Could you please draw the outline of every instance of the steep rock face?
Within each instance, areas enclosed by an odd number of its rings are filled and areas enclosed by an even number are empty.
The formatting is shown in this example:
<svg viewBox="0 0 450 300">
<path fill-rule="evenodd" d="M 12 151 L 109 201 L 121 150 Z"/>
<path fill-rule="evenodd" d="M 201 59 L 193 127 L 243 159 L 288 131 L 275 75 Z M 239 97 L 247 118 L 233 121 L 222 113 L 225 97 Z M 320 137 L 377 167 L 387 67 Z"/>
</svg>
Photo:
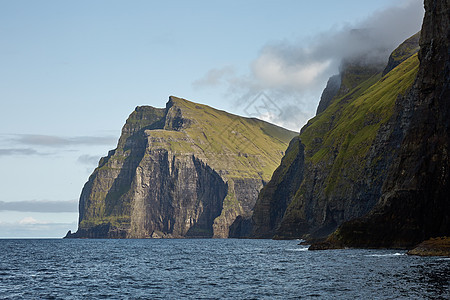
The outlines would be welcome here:
<svg viewBox="0 0 450 300">
<path fill-rule="evenodd" d="M 408 255 L 425 256 L 443 256 L 450 257 L 450 237 L 440 237 L 438 238 L 433 238 L 426 240 L 407 252 Z"/>
<path fill-rule="evenodd" d="M 322 93 L 316 113 L 317 116 L 330 106 L 333 101 L 347 94 L 363 82 L 377 75 L 384 66 L 383 64 L 375 63 L 367 64 L 364 57 L 352 59 L 345 59 L 341 64 L 340 69 L 340 73 L 329 78 L 326 87 Z M 415 53 L 412 53 L 407 57 L 406 58 Z"/>
<path fill-rule="evenodd" d="M 341 86 L 341 76 L 339 75 L 335 75 L 331 77 L 330 77 L 324 90 L 322 93 L 320 102 L 317 109 L 316 114 L 319 114 L 325 110 L 331 103 L 331 102 L 335 97 L 338 93 Z"/>
<path fill-rule="evenodd" d="M 366 216 L 343 224 L 328 240 L 325 244 L 317 245 L 318 248 L 352 247 L 409 247 L 431 237 L 450 235 L 450 185 L 449 178 L 450 160 L 449 155 L 450 137 L 449 122 L 450 80 L 450 0 L 425 0 L 426 11 L 421 32 L 419 57 L 420 61 L 420 68 L 413 88 L 402 101 L 397 102 L 391 126 L 396 130 L 403 133 L 399 153 L 390 167 L 388 177 L 383 187 L 383 193 L 375 208 Z"/>
<path fill-rule="evenodd" d="M 81 194 L 79 204 L 79 228 L 75 236 L 92 238 L 96 238 L 108 236 L 113 237 L 125 237 L 124 225 L 126 227 L 130 220 L 130 202 L 122 199 L 128 199 L 127 195 L 134 177 L 134 171 L 144 155 L 146 147 L 146 143 L 143 132 L 147 129 L 158 129 L 164 127 L 164 109 L 158 109 L 150 107 L 138 107 L 130 116 L 122 130 L 122 134 L 119 140 L 117 148 L 109 152 L 107 157 L 101 159 L 98 167 L 93 173 L 84 187 Z"/>
<path fill-rule="evenodd" d="M 401 63 L 407 59 L 414 54 L 418 52 L 420 48 L 419 45 L 420 31 L 414 35 L 401 44 L 397 49 L 395 49 L 389 57 L 388 63 L 384 70 L 382 75 L 384 76 Z"/>
<path fill-rule="evenodd" d="M 282 160 L 280 166 L 276 169 L 270 181 L 261 191 L 253 213 L 253 237 L 260 238 L 270 238 L 274 236 L 276 228 L 280 223 L 291 200 L 303 179 L 304 167 L 304 147 L 298 137 L 294 137 L 286 151 L 286 155 Z"/>
<path fill-rule="evenodd" d="M 341 71 L 342 82 L 338 92 L 325 109 L 302 128 L 299 138 L 299 152 L 288 149 L 284 159 L 289 162 L 281 165 L 270 181 L 260 194 L 254 210 L 253 221 L 254 225 L 253 236 L 258 237 L 293 238 L 304 238 L 311 239 L 324 237 L 333 232 L 341 223 L 364 215 L 372 209 L 380 197 L 383 184 L 387 176 L 387 170 L 398 150 L 399 133 L 387 125 L 389 121 L 397 98 L 405 93 L 412 86 L 418 67 L 417 55 L 412 54 L 384 77 L 380 75 L 385 66 L 375 65 L 360 65 L 354 62 L 345 62 Z"/>
<path fill-rule="evenodd" d="M 357 57 L 359 58 L 352 59 L 346 58 L 341 64 L 339 77 L 341 78 L 341 83 L 338 92 L 334 98 L 337 99 L 348 94 L 350 92 L 359 86 L 364 82 L 378 75 L 385 65 L 382 63 L 366 63 L 364 57 Z"/>
<path fill-rule="evenodd" d="M 158 237 L 169 235 L 173 237 L 213 237 L 212 227 L 213 220 L 220 215 L 224 199 L 227 192 L 227 184 L 209 167 L 192 155 L 177 155 L 164 149 L 153 149 L 148 151 L 136 170 L 136 175 L 131 187 L 134 192 L 130 196 L 133 201 L 131 209 L 131 227 L 126 236 L 133 238 L 144 238 L 149 236 Z"/>
<path fill-rule="evenodd" d="M 90 177 L 81 194 L 79 208 L 79 227 L 77 232 L 66 236 L 76 238 L 135 238 L 188 237 L 228 237 L 231 224 L 238 218 L 248 218 L 251 214 L 259 191 L 279 162 L 289 141 L 295 133 L 259 120 L 239 117 L 179 98 L 171 97 L 164 110 L 150 107 L 139 107 L 131 114 L 123 128 L 117 148 L 101 159 L 98 167 Z"/>
</svg>

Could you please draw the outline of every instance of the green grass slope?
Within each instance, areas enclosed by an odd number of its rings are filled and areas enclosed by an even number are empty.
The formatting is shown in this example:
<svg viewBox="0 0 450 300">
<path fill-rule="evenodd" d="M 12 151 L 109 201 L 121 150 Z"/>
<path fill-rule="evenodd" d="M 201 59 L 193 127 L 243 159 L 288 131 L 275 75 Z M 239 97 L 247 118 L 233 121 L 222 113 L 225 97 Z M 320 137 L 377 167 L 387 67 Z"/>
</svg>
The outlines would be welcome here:
<svg viewBox="0 0 450 300">
<path fill-rule="evenodd" d="M 226 232 L 222 237 L 226 236 L 228 227 L 238 215 L 249 215 L 253 206 L 251 196 L 246 196 L 245 185 L 251 190 L 269 180 L 274 170 L 279 164 L 290 141 L 297 133 L 285 129 L 258 119 L 242 117 L 177 97 L 171 96 L 164 110 L 146 106 L 139 107 L 131 114 L 123 128 L 117 148 L 111 151 L 108 156 L 101 159 L 99 165 L 90 177 L 83 190 L 80 200 L 80 217 L 79 228 L 88 232 L 91 228 L 105 226 L 109 233 L 99 233 L 100 236 L 112 236 L 111 227 L 117 231 L 117 237 L 124 237 L 130 226 L 130 217 L 133 212 L 133 195 L 137 192 L 132 189 L 141 162 L 151 160 L 151 152 L 160 151 L 167 152 L 170 157 L 195 157 L 214 170 L 228 186 L 228 192 L 223 204 L 222 214 L 216 219 L 215 226 L 223 228 L 219 232 Z"/>
<path fill-rule="evenodd" d="M 309 218 L 315 218 L 309 210 L 324 210 L 317 214 L 329 215 L 333 220 L 332 226 L 336 226 L 340 221 L 333 214 L 332 209 L 340 210 L 340 217 L 345 219 L 353 216 L 351 211 L 358 191 L 354 189 L 362 180 L 366 179 L 375 181 L 377 178 L 368 178 L 367 169 L 386 153 L 379 153 L 379 158 L 375 157 L 368 161 L 370 150 L 381 126 L 387 122 L 392 115 L 395 102 L 399 95 L 404 95 L 412 85 L 418 69 L 419 63 L 416 53 L 383 77 L 379 74 L 367 79 L 345 95 L 336 100 L 322 113 L 313 118 L 302 132 L 300 138 L 305 148 L 305 162 L 306 170 L 305 179 L 293 197 L 292 201 L 287 209 L 279 231 L 281 236 L 288 235 L 292 228 L 292 224 L 304 224 L 305 227 L 314 226 Z M 321 178 L 319 182 L 310 182 L 311 175 Z M 315 207 L 310 206 L 314 203 Z"/>
<path fill-rule="evenodd" d="M 385 123 L 392 116 L 394 104 L 398 96 L 403 94 L 411 87 L 418 69 L 418 60 L 416 54 L 399 67 L 393 70 L 391 74 L 380 79 L 378 75 L 364 82 L 348 95 L 352 96 L 360 90 L 365 91 L 351 100 L 346 96 L 339 99 L 322 114 L 313 119 L 312 124 L 301 134 L 301 140 L 305 145 L 307 154 L 306 158 L 313 163 L 330 159 L 334 155 L 333 150 L 339 150 L 331 169 L 331 175 L 327 179 L 327 194 L 332 193 L 337 178 L 343 169 L 347 169 L 357 161 L 364 166 L 367 153 L 381 125 Z M 339 119 L 331 125 L 330 119 Z M 361 174 L 353 173 L 356 177 Z M 376 84 L 371 84 L 376 80 Z M 329 130 L 330 125 L 333 127 Z"/>
<path fill-rule="evenodd" d="M 381 127 L 392 117 L 395 101 L 412 86 L 419 64 L 417 54 L 414 54 L 383 76 L 381 72 L 360 78 L 358 83 L 346 86 L 354 86 L 347 93 L 337 96 L 325 110 L 309 121 L 307 125 L 303 128 L 299 137 L 304 149 L 302 153 L 297 152 L 302 148 L 296 147 L 286 153 L 282 163 L 278 168 L 268 185 L 270 190 L 264 189 L 260 194 L 253 217 L 254 229 L 253 235 L 262 237 L 267 236 L 263 230 L 272 230 L 277 238 L 292 238 L 322 236 L 329 234 L 342 222 L 365 213 L 376 203 L 377 193 L 380 193 L 385 171 L 376 169 L 382 167 L 385 159 L 393 153 L 378 152 L 375 157 L 371 151 Z M 283 198 L 287 207 L 279 223 L 269 226 L 264 225 L 265 220 L 274 223 L 273 217 L 279 220 L 280 216 L 272 216 L 268 207 L 277 207 L 272 201 L 279 201 L 279 193 L 284 193 Z M 286 177 L 297 173 L 300 169 L 304 170 L 298 180 Z M 291 185 L 299 186 L 295 191 L 289 190 Z M 302 157 L 300 162 L 296 157 Z"/>
<path fill-rule="evenodd" d="M 208 162 L 208 164 L 216 170 L 226 172 L 226 177 L 258 177 L 266 181 L 269 180 L 274 170 L 278 165 L 290 141 L 297 133 L 285 129 L 258 119 L 242 117 L 183 99 L 171 96 L 171 100 L 173 105 L 181 110 L 182 119 L 189 120 L 181 129 L 176 131 L 166 130 L 150 130 L 145 132 L 150 136 L 160 138 L 161 143 L 160 147 L 166 147 L 175 153 L 182 153 L 191 152 Z M 154 143 L 151 147 L 157 147 Z"/>
</svg>

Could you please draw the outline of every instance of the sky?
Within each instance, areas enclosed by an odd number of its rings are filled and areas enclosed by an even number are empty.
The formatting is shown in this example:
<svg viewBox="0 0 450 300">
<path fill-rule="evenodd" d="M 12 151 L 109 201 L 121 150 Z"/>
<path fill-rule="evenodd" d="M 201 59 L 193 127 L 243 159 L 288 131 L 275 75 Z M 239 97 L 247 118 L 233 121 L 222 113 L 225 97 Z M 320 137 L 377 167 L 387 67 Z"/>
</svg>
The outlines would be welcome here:
<svg viewBox="0 0 450 300">
<path fill-rule="evenodd" d="M 364 55 L 368 60 L 387 61 L 388 54 L 405 39 L 420 30 L 423 14 L 423 4 L 420 0 L 336 1 L 328 0 L 310 1 L 296 0 L 265 1 L 257 0 L 236 1 L 119 1 L 115 0 L 77 1 L 0 0 L 0 179 L 2 192 L 0 196 L 0 238 L 26 238 L 63 237 L 68 230 L 76 231 L 78 218 L 78 199 L 84 184 L 102 157 L 115 148 L 123 125 L 136 106 L 145 105 L 164 108 L 169 96 L 173 95 L 244 116 L 258 117 L 297 131 L 314 115 L 322 92 L 329 77 L 338 73 L 342 59 Z M 270 102 L 275 109 L 263 112 L 254 109 L 253 105 L 262 99 Z"/>
</svg>

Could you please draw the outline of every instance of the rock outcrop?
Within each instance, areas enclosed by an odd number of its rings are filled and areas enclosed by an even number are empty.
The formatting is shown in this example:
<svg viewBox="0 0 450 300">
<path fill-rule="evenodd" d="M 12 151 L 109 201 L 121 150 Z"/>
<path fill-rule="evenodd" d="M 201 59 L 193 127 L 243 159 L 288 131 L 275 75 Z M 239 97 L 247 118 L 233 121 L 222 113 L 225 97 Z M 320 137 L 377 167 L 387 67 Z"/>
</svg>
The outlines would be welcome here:
<svg viewBox="0 0 450 300">
<path fill-rule="evenodd" d="M 450 237 L 439 237 L 437 238 L 432 238 L 425 241 L 416 246 L 412 249 L 407 252 L 408 255 L 423 256 L 443 256 L 450 257 Z"/>
<path fill-rule="evenodd" d="M 295 137 L 290 143 L 285 155 L 282 160 L 280 165 L 275 171 L 270 181 L 260 192 L 257 203 L 254 210 L 252 218 L 252 236 L 258 238 L 271 238 L 275 235 L 277 227 L 281 222 L 292 197 L 293 197 L 303 179 L 304 169 L 304 147 L 298 137 Z"/>
<path fill-rule="evenodd" d="M 325 110 L 331 103 L 334 98 L 335 98 L 339 91 L 341 86 L 341 76 L 339 75 L 335 75 L 331 77 L 330 77 L 324 90 L 322 93 L 320 102 L 316 111 L 316 115 L 319 114 Z"/>
<path fill-rule="evenodd" d="M 388 175 L 388 169 L 399 151 L 398 144 L 402 137 L 402 132 L 392 128 L 388 123 L 392 119 L 396 101 L 400 101 L 411 87 L 418 70 L 417 47 L 410 47 L 413 38 L 398 47 L 397 52 L 402 52 L 401 62 L 383 76 L 384 65 L 374 63 L 366 64 L 364 59 L 346 60 L 342 65 L 339 77 L 333 77 L 331 81 L 341 78 L 339 89 L 330 83 L 325 91 L 318 109 L 318 115 L 309 121 L 302 129 L 298 138 L 292 141 L 281 164 L 275 172 L 271 180 L 261 191 L 254 210 L 252 236 L 258 237 L 318 239 L 328 236 L 342 223 L 365 215 L 374 207 L 382 194 L 382 187 Z M 336 93 L 334 97 L 330 101 L 330 95 Z M 410 49 L 409 53 L 405 53 L 404 49 Z"/>
<path fill-rule="evenodd" d="M 231 225 L 238 219 L 248 219 L 251 214 L 259 191 L 270 178 L 273 171 L 279 163 L 289 142 L 295 133 L 260 120 L 240 117 L 199 104 L 171 96 L 164 110 L 147 106 L 137 107 L 125 124 L 116 149 L 109 152 L 108 156 L 101 159 L 97 167 L 82 190 L 79 205 L 79 225 L 77 233 L 68 233 L 67 238 L 160 238 L 183 237 L 228 237 Z"/>
<path fill-rule="evenodd" d="M 388 63 L 384 70 L 382 74 L 384 76 L 412 55 L 418 52 L 420 48 L 419 44 L 420 32 L 419 32 L 414 35 L 401 44 L 398 48 L 393 51 L 389 57 Z"/>
<path fill-rule="evenodd" d="M 421 32 L 419 57 L 420 67 L 413 87 L 407 95 L 395 104 L 395 113 L 389 124 L 393 131 L 399 132 L 399 151 L 390 165 L 387 179 L 384 183 L 381 196 L 375 208 L 366 216 L 342 224 L 338 229 L 325 243 L 314 246 L 314 248 L 363 247 L 387 247 L 408 248 L 430 237 L 450 235 L 450 159 L 449 155 L 450 135 L 450 0 L 425 0 L 425 15 Z"/>
</svg>

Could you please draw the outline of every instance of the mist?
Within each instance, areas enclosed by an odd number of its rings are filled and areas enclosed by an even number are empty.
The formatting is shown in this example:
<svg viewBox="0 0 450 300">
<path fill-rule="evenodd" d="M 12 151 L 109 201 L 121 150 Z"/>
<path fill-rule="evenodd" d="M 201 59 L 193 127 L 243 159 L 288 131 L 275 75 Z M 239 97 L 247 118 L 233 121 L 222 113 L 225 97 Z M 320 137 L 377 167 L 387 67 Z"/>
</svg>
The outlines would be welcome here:
<svg viewBox="0 0 450 300">
<path fill-rule="evenodd" d="M 193 83 L 193 87 L 200 88 L 222 85 L 225 90 L 225 96 L 237 105 L 243 107 L 252 99 L 262 92 L 280 108 L 278 113 L 259 116 L 267 121 L 298 131 L 314 114 L 319 102 L 321 93 L 325 87 L 329 77 L 340 72 L 339 68 L 343 60 L 356 59 L 368 64 L 379 63 L 387 63 L 389 55 L 395 48 L 405 40 L 419 31 L 424 13 L 423 2 L 416 0 L 405 0 L 394 6 L 375 12 L 366 19 L 353 24 L 346 24 L 300 41 L 279 41 L 266 44 L 255 59 L 249 66 L 248 74 L 237 74 L 232 66 L 225 66 L 212 69 L 203 77 Z"/>
</svg>

